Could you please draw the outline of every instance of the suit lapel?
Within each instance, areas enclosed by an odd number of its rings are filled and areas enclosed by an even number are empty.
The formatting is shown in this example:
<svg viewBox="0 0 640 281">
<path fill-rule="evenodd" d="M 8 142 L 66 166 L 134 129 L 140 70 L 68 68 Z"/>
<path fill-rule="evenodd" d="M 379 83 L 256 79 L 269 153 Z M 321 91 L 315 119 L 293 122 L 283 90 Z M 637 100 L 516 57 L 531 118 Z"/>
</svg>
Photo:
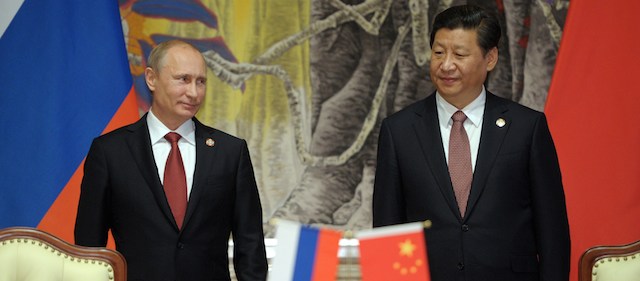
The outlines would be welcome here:
<svg viewBox="0 0 640 281">
<path fill-rule="evenodd" d="M 171 211 L 166 198 L 163 187 L 158 174 L 152 150 L 148 127 L 146 120 L 147 116 L 146 114 L 138 121 L 127 128 L 132 133 L 127 139 L 127 144 L 141 174 L 145 180 L 161 210 L 168 221 L 172 222 L 177 231 L 177 225 Z"/>
<path fill-rule="evenodd" d="M 484 189 L 490 172 L 507 133 L 510 127 L 511 120 L 507 114 L 508 109 L 504 101 L 495 96 L 487 91 L 485 110 L 483 117 L 482 128 L 476 163 L 476 168 L 473 175 L 473 179 L 467 207 L 467 213 L 471 214 L 473 209 Z M 498 126 L 497 122 L 501 117 L 505 122 L 503 127 Z M 465 221 L 469 216 L 467 214 Z"/>
<path fill-rule="evenodd" d="M 435 93 L 425 99 L 425 106 L 416 110 L 416 118 L 413 125 L 427 163 L 427 167 L 429 167 L 431 172 L 435 179 L 440 190 L 451 210 L 460 218 L 460 213 L 458 209 L 449 174 L 443 147 L 436 106 Z"/>
<path fill-rule="evenodd" d="M 196 118 L 193 118 L 195 125 L 196 162 L 191 193 L 189 198 L 183 226 L 186 226 L 192 216 L 205 189 L 207 178 L 214 164 L 215 155 L 218 148 L 215 144 L 217 140 L 214 136 L 215 130 L 202 124 Z M 206 144 L 208 139 L 213 140 L 213 143 Z"/>
</svg>

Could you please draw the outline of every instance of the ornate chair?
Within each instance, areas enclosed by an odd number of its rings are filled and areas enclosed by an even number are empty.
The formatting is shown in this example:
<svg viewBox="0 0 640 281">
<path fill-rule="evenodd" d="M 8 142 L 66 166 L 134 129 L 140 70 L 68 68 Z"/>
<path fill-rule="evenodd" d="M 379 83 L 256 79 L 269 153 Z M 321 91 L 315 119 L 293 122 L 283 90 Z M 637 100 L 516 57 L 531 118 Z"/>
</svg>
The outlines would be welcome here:
<svg viewBox="0 0 640 281">
<path fill-rule="evenodd" d="M 70 244 L 48 233 L 34 228 L 18 227 L 11 227 L 0 230 L 0 281 L 42 281 L 55 280 L 70 281 L 74 280 L 111 281 L 126 281 L 126 261 L 121 254 L 113 250 L 101 248 L 84 247 Z"/>
<path fill-rule="evenodd" d="M 640 240 L 630 244 L 619 246 L 599 246 L 588 249 L 581 257 L 579 263 L 579 281 L 635 281 L 640 280 Z"/>
</svg>

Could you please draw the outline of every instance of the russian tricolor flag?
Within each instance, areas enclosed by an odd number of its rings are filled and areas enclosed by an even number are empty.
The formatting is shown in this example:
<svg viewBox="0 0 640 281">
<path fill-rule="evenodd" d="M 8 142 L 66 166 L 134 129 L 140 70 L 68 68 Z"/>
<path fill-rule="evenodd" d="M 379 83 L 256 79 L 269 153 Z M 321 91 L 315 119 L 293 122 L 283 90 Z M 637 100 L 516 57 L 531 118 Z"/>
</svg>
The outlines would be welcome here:
<svg viewBox="0 0 640 281">
<path fill-rule="evenodd" d="M 81 165 L 92 140 L 103 132 L 134 121 L 139 117 L 135 100 L 117 1 L 109 0 L 1 0 L 0 5 L 0 123 L 0 193 L 0 228 L 11 226 L 29 226 L 42 228 L 71 242 L 82 173 Z"/>
<path fill-rule="evenodd" d="M 335 280 L 337 275 L 339 242 L 341 237 L 341 233 L 335 230 L 315 228 L 289 221 L 279 220 L 276 235 L 277 243 L 275 256 L 273 262 L 273 267 L 268 279 L 272 281 L 322 281 Z"/>
</svg>

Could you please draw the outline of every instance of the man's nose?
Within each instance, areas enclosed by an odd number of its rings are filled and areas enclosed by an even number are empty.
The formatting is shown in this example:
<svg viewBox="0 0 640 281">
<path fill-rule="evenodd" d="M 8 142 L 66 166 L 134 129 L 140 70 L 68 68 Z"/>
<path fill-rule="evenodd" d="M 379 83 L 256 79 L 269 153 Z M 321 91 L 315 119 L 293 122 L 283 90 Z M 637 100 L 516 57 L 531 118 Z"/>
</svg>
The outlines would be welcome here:
<svg viewBox="0 0 640 281">
<path fill-rule="evenodd" d="M 455 64 L 451 55 L 447 54 L 444 58 L 440 67 L 444 71 L 450 71 L 454 69 L 455 69 Z"/>
<path fill-rule="evenodd" d="M 193 81 L 193 82 L 189 84 L 187 91 L 187 96 L 192 97 L 196 97 L 198 94 L 198 86 L 197 81 Z"/>
</svg>

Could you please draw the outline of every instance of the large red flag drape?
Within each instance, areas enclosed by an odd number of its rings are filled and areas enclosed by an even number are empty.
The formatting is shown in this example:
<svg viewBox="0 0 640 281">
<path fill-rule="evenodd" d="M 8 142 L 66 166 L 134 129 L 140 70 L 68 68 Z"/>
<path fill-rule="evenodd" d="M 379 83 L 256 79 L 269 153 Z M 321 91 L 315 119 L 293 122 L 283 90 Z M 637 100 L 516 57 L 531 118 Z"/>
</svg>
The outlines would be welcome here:
<svg viewBox="0 0 640 281">
<path fill-rule="evenodd" d="M 578 263 L 580 255 L 589 247 L 605 244 L 624 244 L 640 239 L 640 227 L 637 223 L 640 213 L 640 124 L 638 116 L 640 112 L 640 57 L 639 53 L 640 31 L 637 24 L 640 1 L 630 0 L 596 1 L 573 0 L 569 9 L 553 78 L 545 110 L 547 114 L 558 152 L 563 175 L 570 223 L 572 244 L 572 280 L 577 280 Z"/>
</svg>

